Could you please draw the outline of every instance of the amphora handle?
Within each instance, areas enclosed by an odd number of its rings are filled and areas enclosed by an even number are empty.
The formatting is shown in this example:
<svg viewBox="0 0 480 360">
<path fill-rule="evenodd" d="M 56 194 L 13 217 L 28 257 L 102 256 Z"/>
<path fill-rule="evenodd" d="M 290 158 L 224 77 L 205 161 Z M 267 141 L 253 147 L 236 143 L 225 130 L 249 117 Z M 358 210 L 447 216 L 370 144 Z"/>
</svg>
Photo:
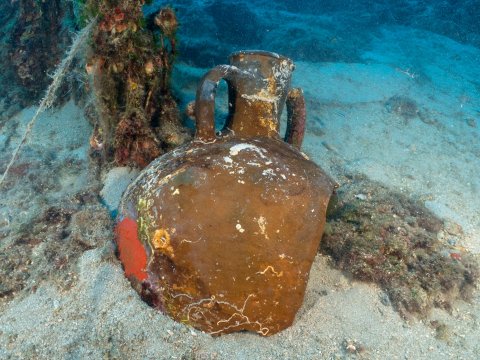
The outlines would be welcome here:
<svg viewBox="0 0 480 360">
<path fill-rule="evenodd" d="M 224 79 L 230 86 L 231 78 L 237 74 L 239 70 L 236 67 L 228 65 L 219 65 L 214 68 L 204 75 L 197 89 L 196 95 L 195 108 L 196 130 L 195 139 L 205 142 L 211 142 L 216 139 L 215 130 L 215 121 L 214 117 L 215 107 L 215 100 L 216 90 L 220 81 Z"/>
<path fill-rule="evenodd" d="M 306 106 L 302 88 L 293 88 L 288 93 L 286 101 L 287 113 L 287 126 L 284 141 L 290 144 L 300 150 L 304 137 L 306 126 Z"/>
</svg>

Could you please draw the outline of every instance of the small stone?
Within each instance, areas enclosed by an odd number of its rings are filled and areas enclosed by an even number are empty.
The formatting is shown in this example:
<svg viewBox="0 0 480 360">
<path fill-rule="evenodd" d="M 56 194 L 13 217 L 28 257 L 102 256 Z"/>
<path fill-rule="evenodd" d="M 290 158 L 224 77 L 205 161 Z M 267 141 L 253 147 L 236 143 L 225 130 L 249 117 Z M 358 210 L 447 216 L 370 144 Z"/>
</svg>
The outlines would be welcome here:
<svg viewBox="0 0 480 360">
<path fill-rule="evenodd" d="M 109 210 L 113 212 L 117 209 L 122 195 L 125 190 L 130 183 L 138 174 L 138 170 L 133 169 L 128 167 L 117 167 L 111 169 L 104 177 L 104 186 L 100 193 L 102 198 Z"/>
<path fill-rule="evenodd" d="M 477 127 L 475 119 L 471 118 L 467 118 L 466 121 L 467 125 L 468 125 L 473 128 L 476 128 Z"/>
<path fill-rule="evenodd" d="M 449 234 L 455 236 L 460 236 L 464 234 L 462 226 L 456 223 L 449 221 L 445 224 L 445 231 Z"/>
<path fill-rule="evenodd" d="M 457 241 L 455 238 L 449 238 L 451 239 L 447 239 L 449 240 L 447 241 L 449 245 L 454 246 L 456 245 Z"/>
<path fill-rule="evenodd" d="M 364 194 L 359 193 L 361 194 L 357 194 L 356 193 L 355 198 L 363 201 L 367 199 L 367 196 Z"/>
<path fill-rule="evenodd" d="M 447 235 L 445 231 L 444 230 L 440 230 L 439 232 L 438 230 L 437 236 L 437 240 L 443 242 L 445 239 Z"/>
<path fill-rule="evenodd" d="M 450 331 L 448 326 L 442 322 L 437 320 L 434 320 L 430 322 L 431 326 L 435 329 L 435 338 L 443 341 L 448 341 L 450 337 Z"/>
<path fill-rule="evenodd" d="M 347 352 L 353 354 L 359 354 L 365 352 L 366 349 L 365 348 L 361 343 L 355 340 L 351 340 L 349 339 L 344 341 L 344 345 Z"/>
<path fill-rule="evenodd" d="M 353 344 L 349 344 L 346 346 L 346 350 L 350 353 L 355 353 L 357 349 L 356 348 Z"/>
<path fill-rule="evenodd" d="M 390 299 L 387 293 L 386 293 L 382 291 L 379 296 L 380 300 L 381 303 L 386 306 L 390 306 L 391 304 Z"/>
</svg>

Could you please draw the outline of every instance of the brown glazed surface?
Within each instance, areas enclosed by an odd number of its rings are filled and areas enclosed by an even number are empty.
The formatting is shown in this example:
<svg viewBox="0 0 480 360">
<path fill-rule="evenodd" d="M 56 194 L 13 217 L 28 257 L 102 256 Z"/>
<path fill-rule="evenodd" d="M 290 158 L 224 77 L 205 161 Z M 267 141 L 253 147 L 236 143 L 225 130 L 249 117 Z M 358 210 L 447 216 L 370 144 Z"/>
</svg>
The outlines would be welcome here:
<svg viewBox="0 0 480 360">
<path fill-rule="evenodd" d="M 326 209 L 333 185 L 330 179 L 312 162 L 306 159 L 290 146 L 278 141 L 262 138 L 254 138 L 244 141 L 229 139 L 206 145 L 195 143 L 185 149 L 180 149 L 154 162 L 136 182 L 123 203 L 124 215 L 138 220 L 140 240 L 147 250 L 148 263 L 147 268 L 149 286 L 156 306 L 178 321 L 184 322 L 211 334 L 247 330 L 255 331 L 265 335 L 271 335 L 289 326 L 302 303 L 309 272 L 323 232 Z"/>
</svg>

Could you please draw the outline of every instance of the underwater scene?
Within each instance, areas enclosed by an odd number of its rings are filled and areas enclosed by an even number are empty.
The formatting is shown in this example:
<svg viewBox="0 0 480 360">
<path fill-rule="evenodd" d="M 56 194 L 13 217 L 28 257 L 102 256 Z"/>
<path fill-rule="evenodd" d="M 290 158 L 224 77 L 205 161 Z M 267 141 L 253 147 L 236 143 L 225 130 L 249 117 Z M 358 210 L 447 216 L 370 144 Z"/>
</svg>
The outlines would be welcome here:
<svg viewBox="0 0 480 360">
<path fill-rule="evenodd" d="M 480 359 L 480 7 L 478 0 L 356 0 L 5 0 L 0 3 L 0 289 L 0 359 Z"/>
</svg>

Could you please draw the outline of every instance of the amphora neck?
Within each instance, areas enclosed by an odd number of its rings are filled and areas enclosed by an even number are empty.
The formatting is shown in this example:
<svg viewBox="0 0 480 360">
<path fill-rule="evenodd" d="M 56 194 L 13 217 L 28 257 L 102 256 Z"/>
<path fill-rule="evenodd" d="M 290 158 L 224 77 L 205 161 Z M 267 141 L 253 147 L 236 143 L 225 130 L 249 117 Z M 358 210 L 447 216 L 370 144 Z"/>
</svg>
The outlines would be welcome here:
<svg viewBox="0 0 480 360">
<path fill-rule="evenodd" d="M 258 136 L 279 137 L 279 130 L 280 118 L 290 86 L 292 72 L 294 68 L 293 62 L 289 59 L 274 53 L 262 51 L 241 51 L 230 55 L 230 66 L 240 69 L 227 79 L 229 94 L 229 114 L 225 128 L 234 132 L 236 136 L 245 137 Z"/>
</svg>

